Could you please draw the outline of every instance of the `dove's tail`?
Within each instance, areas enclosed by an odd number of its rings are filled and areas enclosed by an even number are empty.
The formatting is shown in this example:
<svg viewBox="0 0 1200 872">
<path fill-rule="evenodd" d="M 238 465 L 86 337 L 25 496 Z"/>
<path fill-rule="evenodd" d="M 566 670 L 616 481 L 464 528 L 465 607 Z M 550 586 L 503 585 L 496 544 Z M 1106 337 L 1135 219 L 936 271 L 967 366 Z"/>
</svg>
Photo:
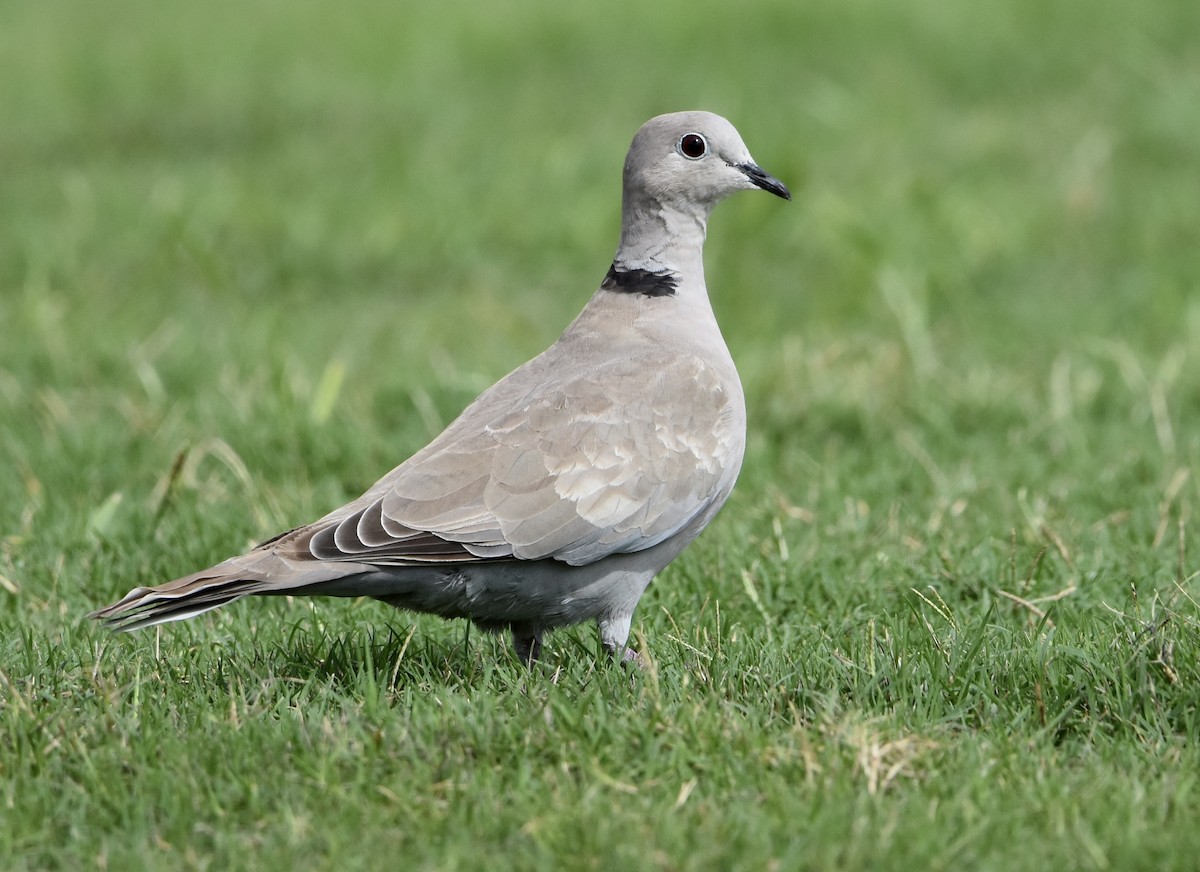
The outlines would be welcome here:
<svg viewBox="0 0 1200 872">
<path fill-rule="evenodd" d="M 155 587 L 139 587 L 132 590 L 122 600 L 92 612 L 89 617 L 103 622 L 108 628 L 119 631 L 129 631 L 167 622 L 186 619 L 227 604 L 248 595 L 267 594 L 313 593 L 323 585 L 363 573 L 368 568 L 359 564 L 287 559 L 264 547 L 212 567 Z"/>
</svg>

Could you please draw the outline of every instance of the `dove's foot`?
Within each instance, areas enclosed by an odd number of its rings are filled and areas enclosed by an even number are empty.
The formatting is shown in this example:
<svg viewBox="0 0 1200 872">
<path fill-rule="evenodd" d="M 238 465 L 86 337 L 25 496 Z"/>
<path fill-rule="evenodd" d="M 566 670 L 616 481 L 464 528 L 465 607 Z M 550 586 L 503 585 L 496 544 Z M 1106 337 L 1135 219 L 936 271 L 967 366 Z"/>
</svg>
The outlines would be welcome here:
<svg viewBox="0 0 1200 872">
<path fill-rule="evenodd" d="M 622 666 L 628 668 L 632 668 L 640 670 L 644 668 L 644 664 L 640 655 L 636 650 L 626 647 L 620 656 L 620 661 Z"/>
<path fill-rule="evenodd" d="M 598 625 L 603 647 L 612 658 L 623 665 L 638 668 L 643 667 L 639 653 L 628 646 L 628 642 L 631 626 L 632 614 L 600 619 Z"/>
<path fill-rule="evenodd" d="M 528 667 L 540 658 L 542 647 L 541 631 L 525 627 L 514 627 L 512 632 L 513 646 L 518 659 Z"/>
</svg>

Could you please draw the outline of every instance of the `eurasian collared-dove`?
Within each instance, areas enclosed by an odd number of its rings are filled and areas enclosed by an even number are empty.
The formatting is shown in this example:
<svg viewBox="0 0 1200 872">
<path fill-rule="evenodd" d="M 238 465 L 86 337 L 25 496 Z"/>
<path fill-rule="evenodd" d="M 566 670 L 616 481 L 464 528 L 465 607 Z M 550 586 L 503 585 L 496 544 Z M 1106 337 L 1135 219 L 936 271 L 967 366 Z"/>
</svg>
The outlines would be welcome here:
<svg viewBox="0 0 1200 872">
<path fill-rule="evenodd" d="M 138 587 L 121 600 L 91 614 L 124 631 L 193 616 L 251 594 L 368 596 L 402 608 L 468 619 L 489 630 L 511 629 L 517 655 L 526 662 L 539 656 L 543 631 L 596 619 L 604 647 L 618 657 L 633 657 L 626 647 L 635 608 L 649 582 L 701 532 L 728 498 L 741 466 L 745 439 L 745 410 L 741 383 L 709 303 L 701 257 L 707 221 L 714 204 L 737 190 L 759 188 L 789 200 L 788 188 L 757 166 L 732 124 L 708 112 L 684 112 L 654 117 L 637 132 L 624 163 L 621 239 L 610 270 L 582 312 L 550 348 L 488 389 L 434 440 L 349 504 L 218 565 L 156 587 Z"/>
</svg>

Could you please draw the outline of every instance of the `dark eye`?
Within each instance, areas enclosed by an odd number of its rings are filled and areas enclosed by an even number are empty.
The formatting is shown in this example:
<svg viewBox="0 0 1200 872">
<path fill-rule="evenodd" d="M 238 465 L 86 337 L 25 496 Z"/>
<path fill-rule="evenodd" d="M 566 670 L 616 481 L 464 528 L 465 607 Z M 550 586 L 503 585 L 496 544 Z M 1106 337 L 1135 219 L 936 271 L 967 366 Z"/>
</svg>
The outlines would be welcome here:
<svg viewBox="0 0 1200 872">
<path fill-rule="evenodd" d="M 690 159 L 698 159 L 704 156 L 707 152 L 707 143 L 703 136 L 697 133 L 689 133 L 682 136 L 678 144 L 678 148 L 681 154 Z"/>
</svg>

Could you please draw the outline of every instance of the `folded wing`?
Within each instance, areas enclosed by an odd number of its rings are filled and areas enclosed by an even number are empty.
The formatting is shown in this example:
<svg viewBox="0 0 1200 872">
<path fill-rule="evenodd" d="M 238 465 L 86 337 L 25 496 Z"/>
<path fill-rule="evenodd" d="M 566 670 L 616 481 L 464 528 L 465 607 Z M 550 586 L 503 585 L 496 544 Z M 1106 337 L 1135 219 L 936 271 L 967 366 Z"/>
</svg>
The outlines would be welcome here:
<svg viewBox="0 0 1200 872">
<path fill-rule="evenodd" d="M 647 549 L 674 535 L 730 491 L 741 460 L 741 399 L 731 395 L 716 371 L 699 359 L 663 353 L 638 358 L 611 360 L 565 381 L 518 371 L 484 395 L 428 447 L 381 479 L 362 499 L 307 529 L 283 546 L 296 556 L 379 565 L 468 562 L 493 559 L 556 559 L 572 565 L 585 565 L 611 554 Z M 538 386 L 527 392 L 518 389 L 521 383 Z M 529 367 L 547 364 L 537 359 Z"/>
</svg>

